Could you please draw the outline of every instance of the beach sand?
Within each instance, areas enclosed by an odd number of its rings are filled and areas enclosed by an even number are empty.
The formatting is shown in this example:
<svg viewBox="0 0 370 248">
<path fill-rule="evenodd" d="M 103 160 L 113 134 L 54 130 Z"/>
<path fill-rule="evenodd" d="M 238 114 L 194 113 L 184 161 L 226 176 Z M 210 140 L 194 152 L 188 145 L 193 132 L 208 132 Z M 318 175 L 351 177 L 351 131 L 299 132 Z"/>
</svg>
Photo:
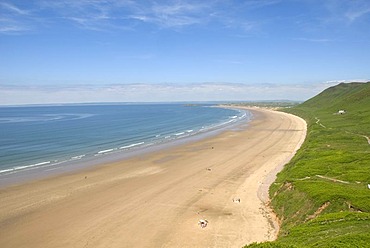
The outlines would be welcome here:
<svg viewBox="0 0 370 248">
<path fill-rule="evenodd" d="M 255 119 L 237 129 L 226 131 L 216 136 L 149 154 L 139 156 L 119 162 L 99 166 L 86 170 L 53 177 L 6 188 L 0 190 L 0 247 L 141 247 L 241 247 L 248 243 L 272 240 L 276 237 L 276 228 L 273 215 L 266 205 L 268 198 L 267 190 L 277 172 L 293 155 L 305 138 L 307 124 L 300 118 L 283 113 L 260 109 L 251 109 Z M 206 219 L 209 223 L 204 229 L 198 225 L 199 219 Z"/>
</svg>

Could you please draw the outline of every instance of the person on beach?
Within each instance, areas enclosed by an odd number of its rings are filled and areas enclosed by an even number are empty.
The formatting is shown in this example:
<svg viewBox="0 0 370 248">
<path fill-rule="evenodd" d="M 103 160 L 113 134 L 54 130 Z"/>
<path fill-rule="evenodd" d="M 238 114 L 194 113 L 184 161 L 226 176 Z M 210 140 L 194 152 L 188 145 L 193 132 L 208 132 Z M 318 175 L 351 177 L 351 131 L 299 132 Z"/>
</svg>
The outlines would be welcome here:
<svg viewBox="0 0 370 248">
<path fill-rule="evenodd" d="M 200 228 L 205 228 L 207 226 L 208 222 L 209 221 L 205 220 L 201 219 L 202 220 L 199 220 L 198 224 L 202 227 Z"/>
</svg>

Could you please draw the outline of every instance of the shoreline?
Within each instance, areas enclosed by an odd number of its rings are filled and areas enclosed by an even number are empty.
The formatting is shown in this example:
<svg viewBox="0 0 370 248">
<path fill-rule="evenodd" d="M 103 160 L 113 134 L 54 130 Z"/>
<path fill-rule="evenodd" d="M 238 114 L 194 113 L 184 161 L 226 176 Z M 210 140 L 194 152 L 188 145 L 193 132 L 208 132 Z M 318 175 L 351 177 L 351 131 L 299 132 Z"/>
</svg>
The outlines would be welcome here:
<svg viewBox="0 0 370 248">
<path fill-rule="evenodd" d="M 142 146 L 134 147 L 134 149 L 129 149 L 120 151 L 120 149 L 113 149 L 98 151 L 94 156 L 86 157 L 83 155 L 78 159 L 73 159 L 73 157 L 69 160 L 59 162 L 55 164 L 50 161 L 36 164 L 41 166 L 28 166 L 29 168 L 17 171 L 13 169 L 4 169 L 10 171 L 10 173 L 0 173 L 0 189 L 15 185 L 27 183 L 32 181 L 41 180 L 50 177 L 59 176 L 65 174 L 78 172 L 84 170 L 92 169 L 101 165 L 113 163 L 129 159 L 135 157 L 153 153 L 179 146 L 198 141 L 215 136 L 223 132 L 236 128 L 247 120 L 247 124 L 251 120 L 252 116 L 251 112 L 246 111 L 242 117 L 234 122 L 226 123 L 222 123 L 204 131 L 200 131 L 191 135 L 183 136 L 178 138 Z M 232 109 L 237 111 L 244 110 L 240 108 L 233 108 L 222 106 L 213 106 L 216 107 Z M 28 167 L 26 166 L 18 166 L 21 167 Z M 107 152 L 111 150 L 113 152 Z"/>
<path fill-rule="evenodd" d="M 239 247 L 254 242 L 259 242 L 276 239 L 276 232 L 269 219 L 265 204 L 261 200 L 259 195 L 261 185 L 268 181 L 267 176 L 281 164 L 289 160 L 305 137 L 305 125 L 300 118 L 283 113 L 260 109 L 250 109 L 255 118 L 247 124 L 247 128 L 243 125 L 234 130 L 227 130 L 215 136 L 148 154 L 63 175 L 48 178 L 0 190 L 3 200 L 0 204 L 0 245 L 6 247 L 157 247 Z M 205 219 L 209 221 L 207 228 L 202 228 L 197 224 L 200 219 Z"/>
</svg>

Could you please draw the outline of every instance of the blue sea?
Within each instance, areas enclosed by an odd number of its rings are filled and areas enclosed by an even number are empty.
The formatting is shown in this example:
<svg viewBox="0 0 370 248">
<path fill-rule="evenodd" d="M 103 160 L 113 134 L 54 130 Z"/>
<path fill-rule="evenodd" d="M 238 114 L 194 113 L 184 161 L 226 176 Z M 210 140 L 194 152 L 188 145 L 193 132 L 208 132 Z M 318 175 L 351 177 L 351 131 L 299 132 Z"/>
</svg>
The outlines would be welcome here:
<svg viewBox="0 0 370 248">
<path fill-rule="evenodd" d="M 197 105 L 175 104 L 82 104 L 80 105 L 0 107 L 0 175 L 7 175 L 23 171 L 32 170 L 36 168 L 48 168 L 72 162 L 77 165 L 79 161 L 92 160 L 108 156 L 127 153 L 133 150 L 138 150 L 157 145 L 167 143 L 219 129 L 249 118 L 249 113 L 242 110 L 220 108 L 207 104 Z"/>
</svg>

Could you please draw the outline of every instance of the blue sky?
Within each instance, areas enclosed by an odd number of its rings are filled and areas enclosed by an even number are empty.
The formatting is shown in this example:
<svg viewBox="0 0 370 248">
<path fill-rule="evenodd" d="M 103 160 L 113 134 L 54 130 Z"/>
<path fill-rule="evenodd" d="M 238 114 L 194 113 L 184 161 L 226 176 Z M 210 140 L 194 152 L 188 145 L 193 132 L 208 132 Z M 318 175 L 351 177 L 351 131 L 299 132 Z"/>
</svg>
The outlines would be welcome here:
<svg viewBox="0 0 370 248">
<path fill-rule="evenodd" d="M 370 79 L 370 0 L 222 0 L 195 1 L 185 0 L 170 1 L 96 0 L 0 0 L 0 104 L 68 102 L 112 101 L 241 100 L 282 99 L 305 100 L 339 81 L 366 80 Z"/>
</svg>

